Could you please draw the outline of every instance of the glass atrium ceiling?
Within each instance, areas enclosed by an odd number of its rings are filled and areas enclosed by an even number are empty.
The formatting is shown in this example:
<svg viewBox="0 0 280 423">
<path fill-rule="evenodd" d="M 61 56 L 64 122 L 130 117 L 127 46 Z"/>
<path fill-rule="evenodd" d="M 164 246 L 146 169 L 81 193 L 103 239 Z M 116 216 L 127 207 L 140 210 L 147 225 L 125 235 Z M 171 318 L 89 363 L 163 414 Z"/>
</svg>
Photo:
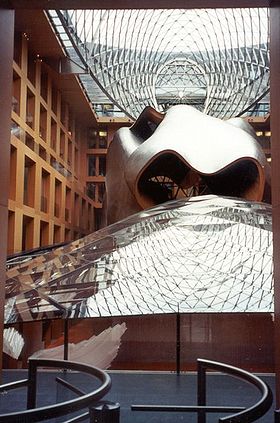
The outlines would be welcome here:
<svg viewBox="0 0 280 423">
<path fill-rule="evenodd" d="M 150 105 L 159 111 L 164 111 L 172 104 L 190 104 L 211 115 L 222 118 L 241 115 L 267 94 L 269 89 L 268 9 L 203 9 L 195 10 L 175 9 L 173 10 L 101 10 L 50 11 L 49 16 L 70 58 L 84 68 L 86 73 L 79 76 L 87 91 L 89 97 L 94 104 L 111 103 L 118 109 L 126 113 L 129 117 L 136 118 L 146 105 Z"/>
</svg>

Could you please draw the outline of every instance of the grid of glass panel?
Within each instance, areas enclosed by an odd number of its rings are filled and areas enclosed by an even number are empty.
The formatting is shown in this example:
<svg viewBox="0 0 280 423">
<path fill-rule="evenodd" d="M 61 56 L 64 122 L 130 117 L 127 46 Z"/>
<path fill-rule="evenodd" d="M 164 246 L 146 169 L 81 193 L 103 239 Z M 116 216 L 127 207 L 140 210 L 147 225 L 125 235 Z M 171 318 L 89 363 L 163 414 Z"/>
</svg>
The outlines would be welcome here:
<svg viewBox="0 0 280 423">
<path fill-rule="evenodd" d="M 268 9 L 226 9 L 210 9 L 188 10 L 182 9 L 162 10 L 83 10 L 50 12 L 51 18 L 70 57 L 86 69 L 87 73 L 79 76 L 93 103 L 112 103 L 133 118 L 137 117 L 146 105 L 150 105 L 162 112 L 172 104 L 190 104 L 211 115 L 222 118 L 240 115 L 261 99 L 269 91 Z"/>
</svg>

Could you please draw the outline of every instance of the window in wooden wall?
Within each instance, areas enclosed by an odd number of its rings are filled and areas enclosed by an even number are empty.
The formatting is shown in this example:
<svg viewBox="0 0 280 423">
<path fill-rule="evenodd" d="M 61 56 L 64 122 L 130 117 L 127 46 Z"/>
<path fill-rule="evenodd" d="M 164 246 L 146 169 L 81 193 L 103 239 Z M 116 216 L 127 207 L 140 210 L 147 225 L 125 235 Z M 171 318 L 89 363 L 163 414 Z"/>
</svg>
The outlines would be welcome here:
<svg viewBox="0 0 280 423">
<path fill-rule="evenodd" d="M 20 102 L 21 84 L 21 79 L 18 74 L 14 71 L 13 72 L 13 91 L 12 106 L 12 110 L 19 115 L 20 115 Z"/>
<path fill-rule="evenodd" d="M 99 158 L 99 175 L 101 176 L 105 176 L 106 174 L 106 156 L 104 155 L 100 155 Z"/>
<path fill-rule="evenodd" d="M 71 113 L 69 113 L 68 120 L 68 132 L 69 136 L 72 136 L 73 131 L 74 127 L 74 121 L 73 117 Z"/>
<path fill-rule="evenodd" d="M 67 222 L 71 222 L 71 189 L 68 187 L 66 187 L 65 205 L 65 219 Z"/>
<path fill-rule="evenodd" d="M 80 225 L 84 230 L 86 227 L 86 200 L 82 198 L 81 213 L 80 221 Z"/>
<path fill-rule="evenodd" d="M 87 196 L 91 198 L 91 199 L 95 201 L 96 184 L 93 182 L 88 182 L 86 186 L 87 186 L 86 190 Z"/>
<path fill-rule="evenodd" d="M 55 196 L 54 213 L 55 217 L 60 217 L 61 211 L 61 205 L 62 187 L 62 182 L 55 178 Z"/>
<path fill-rule="evenodd" d="M 65 228 L 65 241 L 71 241 L 71 230 L 69 228 Z"/>
<path fill-rule="evenodd" d="M 74 156 L 75 163 L 75 167 L 74 169 L 76 174 L 78 174 L 79 166 L 79 153 L 77 148 L 75 146 L 75 158 Z"/>
<path fill-rule="evenodd" d="M 14 253 L 14 246 L 15 228 L 15 214 L 13 211 L 9 211 L 8 216 L 8 231 L 7 250 L 7 254 L 10 254 Z"/>
<path fill-rule="evenodd" d="M 107 148 L 107 141 L 108 135 L 107 131 L 103 130 L 101 131 L 99 131 L 99 148 Z"/>
<path fill-rule="evenodd" d="M 80 203 L 79 198 L 80 198 L 78 194 L 76 192 L 74 195 L 74 224 L 75 226 L 79 226 L 80 208 Z"/>
<path fill-rule="evenodd" d="M 55 244 L 61 242 L 61 227 L 57 225 L 54 225 L 53 241 Z"/>
<path fill-rule="evenodd" d="M 62 102 L 61 105 L 61 122 L 65 127 L 67 123 L 67 107 L 66 103 Z"/>
<path fill-rule="evenodd" d="M 88 204 L 88 208 L 87 225 L 87 230 L 91 230 L 93 227 L 93 208 L 91 204 L 89 202 Z"/>
<path fill-rule="evenodd" d="M 22 251 L 28 250 L 33 248 L 34 232 L 34 218 L 33 218 L 29 216 L 23 215 L 22 235 Z"/>
<path fill-rule="evenodd" d="M 22 140 L 24 137 L 24 130 L 19 126 L 17 122 L 15 122 L 12 118 L 11 125 L 11 134 L 20 140 Z"/>
<path fill-rule="evenodd" d="M 17 64 L 21 67 L 22 48 L 22 40 L 23 34 L 18 32 L 15 32 L 14 43 L 14 59 Z"/>
<path fill-rule="evenodd" d="M 39 155 L 45 162 L 47 159 L 47 153 L 45 148 L 40 145 L 39 146 Z"/>
<path fill-rule="evenodd" d="M 43 141 L 46 141 L 47 123 L 47 111 L 43 105 L 41 103 L 40 108 L 40 132 L 39 134 Z"/>
<path fill-rule="evenodd" d="M 56 121 L 52 118 L 51 119 L 51 147 L 55 152 L 57 148 L 57 125 Z"/>
<path fill-rule="evenodd" d="M 98 133 L 96 129 L 94 128 L 89 128 L 88 133 L 87 143 L 88 145 L 88 149 L 94 149 L 99 148 L 98 139 Z"/>
<path fill-rule="evenodd" d="M 41 211 L 45 213 L 48 213 L 49 209 L 49 205 L 50 185 L 50 173 L 48 172 L 44 169 L 42 169 L 41 182 Z"/>
<path fill-rule="evenodd" d="M 71 140 L 69 138 L 68 141 L 68 155 L 67 162 L 71 167 L 72 163 L 72 147 L 73 145 Z"/>
<path fill-rule="evenodd" d="M 102 203 L 104 198 L 105 192 L 105 183 L 98 183 L 98 201 Z"/>
<path fill-rule="evenodd" d="M 31 159 L 27 156 L 25 156 L 24 167 L 24 204 L 29 206 L 34 208 L 35 188 L 36 166 L 36 163 Z"/>
<path fill-rule="evenodd" d="M 29 55 L 28 60 L 27 76 L 30 82 L 35 86 L 36 74 L 36 59 L 33 57 Z"/>
<path fill-rule="evenodd" d="M 9 197 L 11 200 L 15 200 L 16 198 L 16 194 L 17 174 L 17 149 L 13 146 L 11 144 L 10 163 L 10 172 L 9 191 Z"/>
<path fill-rule="evenodd" d="M 26 146 L 30 148 L 33 151 L 35 151 L 35 143 L 34 139 L 31 135 L 26 132 L 25 135 L 25 142 Z"/>
<path fill-rule="evenodd" d="M 57 108 L 58 96 L 58 92 L 55 86 L 53 84 L 52 87 L 52 97 L 51 106 L 52 110 L 56 115 L 57 113 Z"/>
<path fill-rule="evenodd" d="M 97 166 L 97 156 L 93 155 L 88 155 L 88 176 L 96 176 Z"/>
<path fill-rule="evenodd" d="M 32 91 L 28 88 L 27 87 L 26 106 L 26 121 L 27 125 L 34 129 L 34 127 L 35 121 L 34 123 L 35 115 L 35 97 Z"/>
<path fill-rule="evenodd" d="M 65 132 L 61 130 L 60 133 L 60 156 L 64 161 L 65 157 Z"/>
<path fill-rule="evenodd" d="M 40 225 L 40 246 L 46 246 L 50 244 L 49 237 L 49 223 L 45 221 L 41 220 Z"/>
<path fill-rule="evenodd" d="M 41 91 L 40 93 L 42 98 L 47 102 L 48 92 L 48 75 L 43 70 L 41 73 Z"/>
<path fill-rule="evenodd" d="M 95 230 L 99 230 L 97 229 L 101 228 L 102 218 L 102 209 L 97 209 L 96 207 L 94 217 L 94 222 Z"/>
</svg>

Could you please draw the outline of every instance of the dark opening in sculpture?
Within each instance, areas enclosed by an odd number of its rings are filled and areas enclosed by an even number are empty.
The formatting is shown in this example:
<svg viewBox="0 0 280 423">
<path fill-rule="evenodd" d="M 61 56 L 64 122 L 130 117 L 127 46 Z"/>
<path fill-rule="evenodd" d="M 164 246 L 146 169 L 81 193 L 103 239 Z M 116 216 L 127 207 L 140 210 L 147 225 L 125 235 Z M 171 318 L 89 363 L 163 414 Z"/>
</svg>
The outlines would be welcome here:
<svg viewBox="0 0 280 423">
<path fill-rule="evenodd" d="M 107 162 L 108 166 L 106 182 L 107 190 L 107 222 L 110 224 L 135 212 L 151 207 L 169 200 L 204 194 L 212 194 L 239 197 L 249 200 L 262 201 L 269 201 L 270 172 L 264 153 L 255 138 L 251 127 L 241 119 L 234 119 L 225 121 L 205 115 L 192 107 L 184 105 L 171 107 L 165 115 L 157 112 L 150 107 L 146 108 L 131 128 L 121 128 L 116 134 L 109 149 Z"/>
</svg>

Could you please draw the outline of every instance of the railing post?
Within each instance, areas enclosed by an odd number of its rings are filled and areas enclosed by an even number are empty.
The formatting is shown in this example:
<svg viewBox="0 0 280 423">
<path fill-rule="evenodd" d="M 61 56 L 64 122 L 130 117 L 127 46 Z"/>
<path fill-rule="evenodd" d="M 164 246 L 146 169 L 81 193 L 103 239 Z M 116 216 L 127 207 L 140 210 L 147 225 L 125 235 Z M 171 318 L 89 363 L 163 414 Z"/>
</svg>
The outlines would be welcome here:
<svg viewBox="0 0 280 423">
<path fill-rule="evenodd" d="M 27 399 L 27 409 L 31 409 L 36 408 L 36 402 L 37 382 L 37 367 L 36 363 L 34 363 L 32 359 L 30 361 L 29 359 L 28 378 Z"/>
<path fill-rule="evenodd" d="M 205 406 L 206 404 L 206 370 L 205 365 L 198 360 L 197 365 L 197 405 L 200 406 Z M 206 414 L 204 410 L 199 410 L 197 414 L 197 423 L 206 423 Z"/>
<path fill-rule="evenodd" d="M 68 318 L 65 318 L 64 323 L 64 360 L 68 360 L 68 353 L 69 335 L 69 329 Z"/>
<path fill-rule="evenodd" d="M 180 374 L 181 364 L 181 345 L 180 320 L 179 305 L 178 307 L 178 311 L 176 314 L 176 372 L 178 376 Z"/>
<path fill-rule="evenodd" d="M 97 402 L 94 406 L 90 408 L 89 413 L 90 419 L 90 423 L 119 423 L 120 421 L 120 406 L 118 403 L 114 403 L 109 401 L 99 401 L 101 402 Z"/>
</svg>

